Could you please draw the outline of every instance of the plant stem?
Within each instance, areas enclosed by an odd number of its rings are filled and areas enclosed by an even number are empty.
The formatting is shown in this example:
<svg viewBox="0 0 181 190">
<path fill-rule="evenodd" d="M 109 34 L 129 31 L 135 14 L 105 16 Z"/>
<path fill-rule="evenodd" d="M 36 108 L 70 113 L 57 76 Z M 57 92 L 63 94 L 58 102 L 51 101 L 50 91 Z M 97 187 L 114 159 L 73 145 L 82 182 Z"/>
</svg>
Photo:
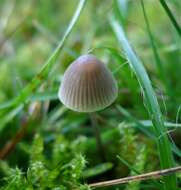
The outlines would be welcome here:
<svg viewBox="0 0 181 190">
<path fill-rule="evenodd" d="M 96 115 L 93 113 L 89 113 L 90 118 L 94 132 L 98 148 L 100 154 L 103 161 L 104 161 L 106 160 L 104 148 L 101 138 L 100 130 L 99 130 L 97 122 Z"/>
<path fill-rule="evenodd" d="M 172 168 L 156 171 L 147 173 L 139 175 L 126 177 L 125 178 L 121 178 L 112 180 L 106 181 L 95 183 L 88 185 L 92 188 L 98 188 L 103 187 L 116 185 L 120 184 L 124 184 L 130 182 L 141 181 L 154 178 L 161 178 L 159 177 L 164 176 L 172 174 L 177 172 L 181 172 L 181 166 L 176 167 Z"/>
</svg>

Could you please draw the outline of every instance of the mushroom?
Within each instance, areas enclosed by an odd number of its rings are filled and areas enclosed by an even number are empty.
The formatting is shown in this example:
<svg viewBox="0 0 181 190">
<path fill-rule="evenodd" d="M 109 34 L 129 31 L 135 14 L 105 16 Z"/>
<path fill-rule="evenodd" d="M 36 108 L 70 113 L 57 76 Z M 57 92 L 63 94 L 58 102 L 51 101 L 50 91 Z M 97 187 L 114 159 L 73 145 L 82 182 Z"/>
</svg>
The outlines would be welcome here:
<svg viewBox="0 0 181 190">
<path fill-rule="evenodd" d="M 103 150 L 102 145 L 99 131 L 98 131 L 96 119 L 93 113 L 94 112 L 101 110 L 107 107 L 113 103 L 116 98 L 118 94 L 118 88 L 117 83 L 114 77 L 111 72 L 104 63 L 99 60 L 94 56 L 90 54 L 82 55 L 71 64 L 70 65 L 65 72 L 63 78 L 58 94 L 60 101 L 68 108 L 75 111 L 80 112 L 86 112 L 90 113 L 90 117 L 92 122 L 92 124 L 95 128 L 95 132 L 98 145 Z"/>
<path fill-rule="evenodd" d="M 72 63 L 65 72 L 62 83 L 59 90 L 58 96 L 61 102 L 67 107 L 72 110 L 79 112 L 93 112 L 101 110 L 107 107 L 114 102 L 116 98 L 118 93 L 118 89 L 116 81 L 111 73 L 106 66 L 93 55 L 82 55 Z"/>
</svg>

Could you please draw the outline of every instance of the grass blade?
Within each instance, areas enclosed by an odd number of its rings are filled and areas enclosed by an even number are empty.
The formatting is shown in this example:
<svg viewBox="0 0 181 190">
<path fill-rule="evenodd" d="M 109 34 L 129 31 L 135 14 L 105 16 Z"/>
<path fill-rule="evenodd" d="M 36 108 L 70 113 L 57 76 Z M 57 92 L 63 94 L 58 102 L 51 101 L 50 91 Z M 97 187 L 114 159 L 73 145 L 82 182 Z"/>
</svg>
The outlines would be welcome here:
<svg viewBox="0 0 181 190">
<path fill-rule="evenodd" d="M 7 114 L 2 118 L 1 117 L 0 124 L 0 134 L 1 132 L 4 128 L 7 123 L 13 120 L 13 119 L 16 115 L 22 111 L 23 107 L 22 105 L 19 106 L 13 109 Z"/>
<path fill-rule="evenodd" d="M 154 140 L 156 140 L 156 137 L 154 133 L 151 133 L 153 132 L 148 129 L 151 127 L 153 127 L 152 122 L 150 120 L 146 122 L 148 125 L 150 123 L 149 127 L 144 124 L 146 123 L 144 122 L 142 122 L 138 120 L 122 107 L 119 105 L 116 106 L 116 107 L 119 112 L 125 117 L 129 120 L 128 121 L 134 122 L 136 128 L 138 129 L 146 135 Z M 172 141 L 171 146 L 172 151 L 179 157 L 181 158 L 181 151 L 176 145 L 174 142 L 175 141 Z M 165 127 L 173 127 L 177 128 L 177 127 L 181 127 L 179 123 L 179 126 L 177 124 L 168 122 L 164 122 Z"/>
<path fill-rule="evenodd" d="M 179 25 L 176 20 L 171 11 L 167 5 L 165 1 L 166 0 L 160 0 L 160 2 L 165 11 L 170 19 L 173 25 L 177 31 L 180 36 L 181 36 L 181 29 Z"/>
<path fill-rule="evenodd" d="M 122 27 L 118 21 L 112 16 L 110 19 L 110 23 L 117 39 L 120 43 L 125 53 L 131 68 L 135 73 L 142 89 L 143 91 L 144 97 L 148 107 L 149 114 L 154 126 L 155 136 L 156 134 L 160 161 L 161 166 L 162 170 L 164 168 L 170 168 L 174 166 L 174 162 L 170 143 L 167 135 L 167 131 L 165 125 L 164 127 L 164 122 L 156 96 L 147 73 L 141 61 L 134 52 L 128 41 L 128 40 Z M 171 190 L 171 189 L 175 190 L 176 188 L 176 177 L 177 176 L 173 175 L 169 177 L 164 177 L 164 183 L 163 185 L 165 190 Z"/>
<path fill-rule="evenodd" d="M 80 15 L 86 2 L 86 0 L 80 0 L 79 4 L 78 5 L 70 23 L 66 31 L 58 45 L 49 58 L 40 71 L 32 80 L 11 103 L 11 104 L 8 105 L 8 107 L 15 107 L 21 104 L 26 102 L 29 96 L 35 91 L 42 81 L 46 79 L 47 78 L 50 71 L 56 62 L 57 59 L 64 45 L 70 34 L 76 23 L 77 22 Z"/>
<path fill-rule="evenodd" d="M 159 56 L 156 46 L 154 42 L 154 40 L 151 30 L 148 19 L 145 9 L 144 0 L 141 0 L 141 4 L 144 18 L 146 25 L 147 31 L 149 36 L 151 47 L 152 45 L 153 55 L 154 53 L 155 62 L 159 72 L 159 74 L 161 77 L 163 81 L 167 83 L 167 87 L 168 86 L 168 82 L 165 71 L 163 67 L 163 64 Z"/>
</svg>

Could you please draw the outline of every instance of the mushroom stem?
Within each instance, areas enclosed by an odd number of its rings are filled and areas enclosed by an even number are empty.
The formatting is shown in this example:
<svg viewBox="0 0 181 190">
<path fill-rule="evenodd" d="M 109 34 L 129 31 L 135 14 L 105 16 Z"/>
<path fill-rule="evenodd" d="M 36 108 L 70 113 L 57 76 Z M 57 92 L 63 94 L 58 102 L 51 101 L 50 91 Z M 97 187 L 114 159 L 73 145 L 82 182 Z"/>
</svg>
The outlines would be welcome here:
<svg viewBox="0 0 181 190">
<path fill-rule="evenodd" d="M 89 113 L 90 118 L 91 122 L 94 132 L 94 133 L 96 140 L 99 152 L 103 161 L 106 161 L 105 153 L 104 149 L 105 150 L 102 142 L 101 135 L 97 122 L 96 115 L 93 113 Z"/>
</svg>

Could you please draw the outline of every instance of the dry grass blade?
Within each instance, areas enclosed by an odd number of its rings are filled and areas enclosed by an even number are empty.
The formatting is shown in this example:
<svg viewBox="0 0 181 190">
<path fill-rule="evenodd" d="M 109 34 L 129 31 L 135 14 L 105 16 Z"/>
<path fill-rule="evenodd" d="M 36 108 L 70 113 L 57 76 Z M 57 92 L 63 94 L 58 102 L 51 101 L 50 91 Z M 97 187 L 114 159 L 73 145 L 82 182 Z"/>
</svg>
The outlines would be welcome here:
<svg viewBox="0 0 181 190">
<path fill-rule="evenodd" d="M 93 188 L 97 188 L 109 186 L 124 184 L 129 182 L 140 181 L 156 178 L 160 178 L 158 177 L 169 175 L 177 172 L 181 172 L 181 166 L 176 167 L 163 170 L 156 171 L 143 174 L 134 176 L 127 177 L 113 180 L 100 182 L 96 183 L 93 183 L 89 185 L 89 186 Z"/>
</svg>

